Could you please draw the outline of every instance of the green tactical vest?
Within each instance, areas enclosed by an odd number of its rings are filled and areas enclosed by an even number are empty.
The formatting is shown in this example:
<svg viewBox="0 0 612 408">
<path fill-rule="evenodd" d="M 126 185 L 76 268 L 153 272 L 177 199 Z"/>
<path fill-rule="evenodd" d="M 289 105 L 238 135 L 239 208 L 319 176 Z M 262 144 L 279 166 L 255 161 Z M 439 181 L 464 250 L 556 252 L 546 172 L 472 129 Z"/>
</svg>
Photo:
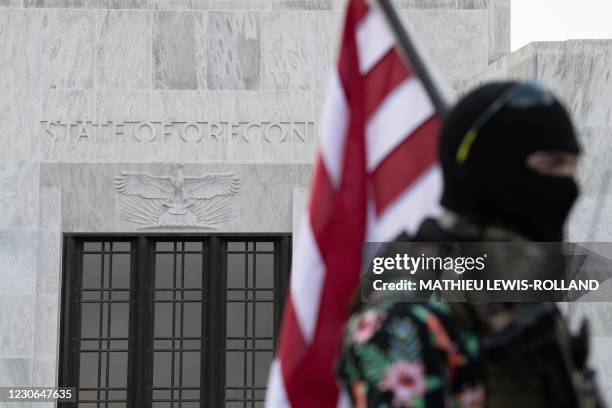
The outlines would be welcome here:
<svg viewBox="0 0 612 408">
<path fill-rule="evenodd" d="M 531 368 L 526 360 L 510 360 L 499 362 L 488 361 L 484 356 L 483 365 L 483 379 L 486 391 L 486 408 L 504 408 L 509 407 L 530 408 L 555 407 L 543 385 Z M 485 334 L 476 329 L 476 323 L 468 309 L 470 304 L 458 303 L 452 303 L 451 308 L 453 316 L 462 327 L 474 331 L 479 335 Z"/>
</svg>

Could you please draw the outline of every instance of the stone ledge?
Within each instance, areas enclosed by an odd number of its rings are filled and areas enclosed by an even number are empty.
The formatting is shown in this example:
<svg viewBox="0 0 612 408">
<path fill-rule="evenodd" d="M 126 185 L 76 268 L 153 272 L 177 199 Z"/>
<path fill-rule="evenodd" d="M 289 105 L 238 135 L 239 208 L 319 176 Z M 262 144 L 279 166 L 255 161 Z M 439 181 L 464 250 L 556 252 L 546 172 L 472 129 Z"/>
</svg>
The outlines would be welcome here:
<svg viewBox="0 0 612 408">
<path fill-rule="evenodd" d="M 0 7 L 11 8 L 73 8 L 106 9 L 160 9 L 179 10 L 183 9 L 204 10 L 342 10 L 346 8 L 347 0 L 243 0 L 239 1 L 229 0 L 0 0 Z M 448 10 L 465 9 L 470 10 L 491 8 L 491 3 L 498 2 L 509 3 L 509 0 L 393 0 L 397 8 L 404 9 L 433 10 Z"/>
</svg>

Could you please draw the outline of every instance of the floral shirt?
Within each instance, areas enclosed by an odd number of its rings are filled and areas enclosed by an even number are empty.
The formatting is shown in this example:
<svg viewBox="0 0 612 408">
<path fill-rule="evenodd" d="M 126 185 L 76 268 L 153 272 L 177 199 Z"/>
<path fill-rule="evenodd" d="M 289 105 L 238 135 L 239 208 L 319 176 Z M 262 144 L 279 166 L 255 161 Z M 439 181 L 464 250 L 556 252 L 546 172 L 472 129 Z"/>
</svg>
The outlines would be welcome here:
<svg viewBox="0 0 612 408">
<path fill-rule="evenodd" d="M 340 357 L 337 368 L 341 386 L 348 392 L 354 407 L 399 408 L 424 407 L 475 408 L 484 407 L 484 389 L 481 382 L 478 360 L 480 343 L 475 335 L 460 328 L 452 320 L 448 304 L 436 302 L 420 303 L 398 303 L 383 299 L 369 305 L 366 309 L 351 317 L 346 328 Z"/>
</svg>

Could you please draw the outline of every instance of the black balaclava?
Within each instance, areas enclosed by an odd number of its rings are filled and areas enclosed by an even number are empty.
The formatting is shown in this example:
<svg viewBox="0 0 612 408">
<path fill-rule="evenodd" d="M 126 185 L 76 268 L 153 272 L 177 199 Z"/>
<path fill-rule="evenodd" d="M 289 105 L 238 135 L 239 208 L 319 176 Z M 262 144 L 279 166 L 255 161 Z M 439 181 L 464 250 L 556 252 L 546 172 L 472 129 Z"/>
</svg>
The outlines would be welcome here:
<svg viewBox="0 0 612 408">
<path fill-rule="evenodd" d="M 444 207 L 483 226 L 495 224 L 510 228 L 534 241 L 561 241 L 563 237 L 563 227 L 569 212 L 578 194 L 578 189 L 574 178 L 544 175 L 527 167 L 526 160 L 531 153 L 538 151 L 558 151 L 579 153 L 579 146 L 569 115 L 560 103 L 551 95 L 548 103 L 527 107 L 514 107 L 508 104 L 492 115 L 480 129 L 470 148 L 469 156 L 463 163 L 457 160 L 457 150 L 468 132 L 487 109 L 517 83 L 506 82 L 489 84 L 478 88 L 465 96 L 447 116 L 440 135 L 439 154 L 444 176 L 444 189 L 441 202 Z"/>
</svg>

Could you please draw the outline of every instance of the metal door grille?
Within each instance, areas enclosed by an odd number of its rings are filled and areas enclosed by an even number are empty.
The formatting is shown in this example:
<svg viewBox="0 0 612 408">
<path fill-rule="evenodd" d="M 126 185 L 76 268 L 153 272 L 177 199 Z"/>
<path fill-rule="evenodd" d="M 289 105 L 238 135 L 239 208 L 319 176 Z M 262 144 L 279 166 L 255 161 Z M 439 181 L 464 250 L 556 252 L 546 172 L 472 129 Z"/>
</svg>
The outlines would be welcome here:
<svg viewBox="0 0 612 408">
<path fill-rule="evenodd" d="M 277 317 L 274 311 L 275 288 L 274 279 L 274 242 L 230 242 L 227 247 L 226 314 L 228 320 L 235 323 L 226 327 L 226 370 L 225 395 L 226 407 L 237 408 L 263 407 L 266 385 L 266 373 L 272 360 L 274 345 L 274 329 Z"/>
<path fill-rule="evenodd" d="M 169 237 L 159 235 L 147 236 L 91 236 L 65 235 L 64 257 L 60 381 L 61 386 L 77 386 L 78 407 L 91 408 L 147 407 L 182 408 L 208 407 L 249 408 L 263 406 L 268 369 L 274 350 L 276 333 L 288 280 L 290 236 L 206 236 L 188 235 Z"/>
<path fill-rule="evenodd" d="M 170 407 L 197 408 L 205 390 L 201 386 L 201 368 L 205 366 L 205 360 L 202 355 L 206 339 L 203 322 L 205 293 L 203 285 L 206 272 L 205 263 L 205 243 L 201 241 L 168 241 L 155 243 L 155 279 L 151 290 L 153 302 L 154 319 L 153 328 L 153 378 L 152 397 L 153 407 Z"/>
<path fill-rule="evenodd" d="M 80 353 L 78 398 L 80 407 L 93 407 L 102 404 L 115 407 L 125 406 L 127 402 L 127 379 L 129 327 L 129 314 L 130 304 L 133 300 L 130 280 L 131 272 L 131 243 L 116 241 L 84 242 L 82 260 L 83 272 L 79 277 L 79 283 L 75 289 L 74 303 L 82 323 L 75 339 L 73 351 Z"/>
</svg>

